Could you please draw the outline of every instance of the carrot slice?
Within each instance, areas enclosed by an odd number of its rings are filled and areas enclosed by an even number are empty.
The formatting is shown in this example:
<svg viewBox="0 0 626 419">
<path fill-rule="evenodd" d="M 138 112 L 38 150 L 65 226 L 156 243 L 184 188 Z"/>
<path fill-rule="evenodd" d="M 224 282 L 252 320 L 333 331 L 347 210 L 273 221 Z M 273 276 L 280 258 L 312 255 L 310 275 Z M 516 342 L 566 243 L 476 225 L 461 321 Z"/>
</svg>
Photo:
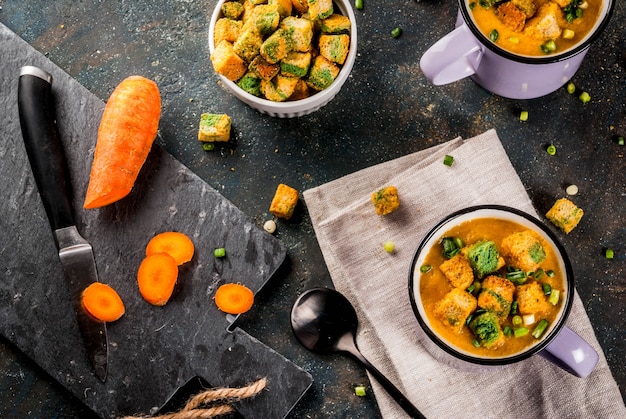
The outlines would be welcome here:
<svg viewBox="0 0 626 419">
<path fill-rule="evenodd" d="M 166 253 L 158 253 L 146 256 L 140 265 L 137 276 L 139 290 L 143 298 L 149 303 L 158 306 L 162 306 L 167 303 L 173 292 L 178 276 L 178 267 L 174 258 Z"/>
<path fill-rule="evenodd" d="M 82 305 L 87 312 L 98 320 L 105 322 L 112 322 L 118 320 L 125 312 L 125 307 L 123 301 L 115 290 L 108 285 L 98 282 L 94 282 L 85 289 L 81 296 L 81 301 Z"/>
<path fill-rule="evenodd" d="M 252 291 L 245 286 L 240 284 L 231 283 L 221 285 L 217 290 L 215 296 L 215 303 L 220 310 L 230 314 L 240 314 L 246 312 L 252 307 L 254 300 L 254 295 Z"/>
<path fill-rule="evenodd" d="M 87 192 L 83 206 L 87 209 L 97 208 L 108 205 L 121 199 L 130 193 L 140 170 L 146 160 L 157 134 L 161 108 L 160 92 L 155 82 L 141 76 L 130 76 L 121 82 L 115 89 L 106 104 L 100 123 Z"/>
<path fill-rule="evenodd" d="M 194 253 L 194 245 L 190 238 L 183 233 L 170 231 L 161 233 L 153 237 L 149 242 L 146 248 L 146 254 L 147 256 L 158 253 L 166 253 L 172 256 L 176 260 L 177 265 L 181 265 L 191 260 Z"/>
</svg>

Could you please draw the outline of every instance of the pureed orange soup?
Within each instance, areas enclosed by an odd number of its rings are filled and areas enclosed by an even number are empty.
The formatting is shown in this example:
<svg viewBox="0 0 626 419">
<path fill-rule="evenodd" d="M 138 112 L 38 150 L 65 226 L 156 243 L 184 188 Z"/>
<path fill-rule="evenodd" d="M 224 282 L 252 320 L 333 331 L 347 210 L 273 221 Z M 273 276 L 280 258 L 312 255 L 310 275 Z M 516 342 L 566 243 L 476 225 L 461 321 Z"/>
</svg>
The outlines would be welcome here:
<svg viewBox="0 0 626 419">
<path fill-rule="evenodd" d="M 420 268 L 420 296 L 432 329 L 442 338 L 453 346 L 474 356 L 487 357 L 506 357 L 516 354 L 537 343 L 546 335 L 552 324 L 556 322 L 566 294 L 563 273 L 554 250 L 536 233 L 526 227 L 510 221 L 488 218 L 481 218 L 464 222 L 446 232 L 443 237 L 429 252 Z M 489 265 L 493 260 L 495 248 L 497 266 Z M 542 333 L 534 332 L 542 326 L 546 326 Z"/>
<path fill-rule="evenodd" d="M 570 49 L 580 43 L 590 32 L 599 17 L 602 0 L 468 0 L 468 6 L 476 25 L 485 36 L 501 48 L 514 54 L 526 56 L 543 56 L 563 52 Z"/>
</svg>

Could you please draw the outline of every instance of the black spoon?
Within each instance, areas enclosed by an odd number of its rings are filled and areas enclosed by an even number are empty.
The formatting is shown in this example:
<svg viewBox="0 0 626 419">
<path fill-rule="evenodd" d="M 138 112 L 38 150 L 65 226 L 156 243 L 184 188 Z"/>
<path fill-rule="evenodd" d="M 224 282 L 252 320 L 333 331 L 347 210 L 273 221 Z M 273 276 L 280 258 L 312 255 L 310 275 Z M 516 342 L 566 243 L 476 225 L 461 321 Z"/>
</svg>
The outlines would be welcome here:
<svg viewBox="0 0 626 419">
<path fill-rule="evenodd" d="M 295 336 L 302 345 L 311 351 L 320 354 L 330 354 L 338 352 L 347 352 L 363 364 L 366 368 L 405 411 L 411 418 L 426 418 L 380 371 L 362 356 L 356 345 L 356 334 L 358 323 L 356 312 L 350 302 L 340 293 L 334 290 L 325 288 L 314 288 L 303 293 L 294 304 L 291 314 L 291 323 Z"/>
</svg>

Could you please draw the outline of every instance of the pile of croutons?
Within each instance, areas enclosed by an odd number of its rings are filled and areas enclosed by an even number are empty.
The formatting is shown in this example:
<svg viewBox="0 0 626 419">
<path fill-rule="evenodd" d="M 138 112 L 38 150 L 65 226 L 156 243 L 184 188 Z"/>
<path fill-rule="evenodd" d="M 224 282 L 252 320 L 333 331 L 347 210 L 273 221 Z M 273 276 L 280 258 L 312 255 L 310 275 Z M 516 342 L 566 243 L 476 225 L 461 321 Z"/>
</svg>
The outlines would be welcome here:
<svg viewBox="0 0 626 419">
<path fill-rule="evenodd" d="M 245 91 L 255 96 L 278 102 L 303 99 L 330 86 L 340 72 L 349 52 L 351 23 L 349 18 L 335 12 L 332 0 L 244 0 L 224 2 L 221 9 L 222 15 L 217 21 L 214 30 L 214 50 L 210 57 L 215 71 L 234 82 Z"/>
</svg>

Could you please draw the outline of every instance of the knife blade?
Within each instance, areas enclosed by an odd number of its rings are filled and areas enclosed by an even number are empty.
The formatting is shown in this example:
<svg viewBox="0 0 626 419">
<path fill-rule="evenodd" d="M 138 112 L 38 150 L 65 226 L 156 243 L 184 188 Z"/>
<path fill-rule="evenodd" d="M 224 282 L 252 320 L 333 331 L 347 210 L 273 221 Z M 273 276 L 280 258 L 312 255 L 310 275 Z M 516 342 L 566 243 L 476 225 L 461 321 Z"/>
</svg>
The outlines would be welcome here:
<svg viewBox="0 0 626 419">
<path fill-rule="evenodd" d="M 105 382 L 107 374 L 108 346 L 106 324 L 93 318 L 81 305 L 81 295 L 84 289 L 92 283 L 98 281 L 98 277 L 92 247 L 79 233 L 74 218 L 71 202 L 72 193 L 67 164 L 56 121 L 56 115 L 52 93 L 52 76 L 42 69 L 32 66 L 26 66 L 21 68 L 18 85 L 18 105 L 20 122 L 24 143 L 33 174 L 53 233 L 77 322 L 88 357 L 96 377 Z"/>
</svg>

